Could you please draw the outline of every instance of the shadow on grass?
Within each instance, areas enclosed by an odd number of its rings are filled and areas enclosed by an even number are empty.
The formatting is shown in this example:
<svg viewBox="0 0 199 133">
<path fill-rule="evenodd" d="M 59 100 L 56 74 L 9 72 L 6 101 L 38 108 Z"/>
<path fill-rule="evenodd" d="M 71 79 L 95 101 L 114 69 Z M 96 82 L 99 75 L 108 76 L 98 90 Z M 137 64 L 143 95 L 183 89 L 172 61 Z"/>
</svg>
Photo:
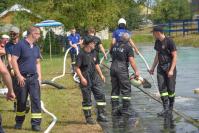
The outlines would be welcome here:
<svg viewBox="0 0 199 133">
<path fill-rule="evenodd" d="M 10 126 L 7 125 L 2 127 L 5 129 L 10 129 L 18 131 L 32 131 L 32 129 L 30 128 L 25 128 L 21 127 L 23 128 L 19 130 L 14 128 L 14 124 L 13 126 L 8 125 Z"/>
<path fill-rule="evenodd" d="M 79 124 L 77 125 L 87 124 L 85 122 L 81 121 L 57 121 L 57 124 L 62 125 L 66 126 L 64 125 L 68 124 Z"/>
</svg>

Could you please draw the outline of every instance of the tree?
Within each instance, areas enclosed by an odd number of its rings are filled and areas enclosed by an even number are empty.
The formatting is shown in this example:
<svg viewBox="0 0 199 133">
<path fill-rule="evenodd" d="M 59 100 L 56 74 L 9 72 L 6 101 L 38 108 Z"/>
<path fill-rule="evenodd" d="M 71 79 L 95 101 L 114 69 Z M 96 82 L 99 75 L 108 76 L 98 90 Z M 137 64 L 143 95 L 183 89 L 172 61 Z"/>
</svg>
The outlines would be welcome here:
<svg viewBox="0 0 199 133">
<path fill-rule="evenodd" d="M 6 10 L 8 2 L 6 1 L 8 0 L 1 0 L 0 3 L 0 13 L 4 11 L 5 10 Z"/>
<path fill-rule="evenodd" d="M 156 4 L 157 3 L 153 10 L 154 10 L 154 13 L 152 15 L 152 19 L 155 23 L 159 23 L 168 22 L 170 20 L 188 19 L 190 19 L 192 15 L 191 13 L 190 6 L 188 0 L 156 0 Z"/>
</svg>

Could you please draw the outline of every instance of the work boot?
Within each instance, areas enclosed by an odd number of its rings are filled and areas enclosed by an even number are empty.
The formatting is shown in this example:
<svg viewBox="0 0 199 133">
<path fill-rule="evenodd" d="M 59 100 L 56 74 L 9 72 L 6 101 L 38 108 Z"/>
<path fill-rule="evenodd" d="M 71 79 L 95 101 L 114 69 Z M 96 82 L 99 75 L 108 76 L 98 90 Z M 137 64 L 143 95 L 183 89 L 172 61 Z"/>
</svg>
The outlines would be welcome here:
<svg viewBox="0 0 199 133">
<path fill-rule="evenodd" d="M 163 110 L 160 112 L 156 114 L 160 117 L 163 117 L 168 114 L 169 109 L 168 98 L 169 97 L 161 97 L 163 105 Z"/>
<path fill-rule="evenodd" d="M 41 131 L 41 127 L 38 125 L 32 125 L 32 129 L 33 131 L 37 131 L 37 132 Z"/>
<path fill-rule="evenodd" d="M 115 116 L 121 116 L 121 109 L 119 105 L 119 101 L 117 99 L 116 101 L 112 100 L 111 102 L 112 106 L 112 115 Z"/>
<path fill-rule="evenodd" d="M 124 100 L 123 98 L 122 103 L 123 103 L 122 110 L 122 115 L 127 116 L 133 115 L 132 114 L 131 105 L 130 100 Z"/>
<path fill-rule="evenodd" d="M 85 117 L 87 125 L 88 124 L 92 124 L 90 125 L 96 124 L 95 120 L 91 117 L 91 110 L 83 110 L 84 112 Z"/>
<path fill-rule="evenodd" d="M 98 106 L 97 108 L 98 112 L 97 117 L 97 121 L 102 122 L 107 122 L 108 121 L 105 115 L 105 112 L 104 107 L 100 107 Z"/>
<path fill-rule="evenodd" d="M 14 127 L 16 129 L 22 129 L 22 124 L 18 123 L 16 123 Z"/>
<path fill-rule="evenodd" d="M 175 97 L 169 97 L 169 109 L 172 113 L 173 110 L 174 102 Z"/>
</svg>

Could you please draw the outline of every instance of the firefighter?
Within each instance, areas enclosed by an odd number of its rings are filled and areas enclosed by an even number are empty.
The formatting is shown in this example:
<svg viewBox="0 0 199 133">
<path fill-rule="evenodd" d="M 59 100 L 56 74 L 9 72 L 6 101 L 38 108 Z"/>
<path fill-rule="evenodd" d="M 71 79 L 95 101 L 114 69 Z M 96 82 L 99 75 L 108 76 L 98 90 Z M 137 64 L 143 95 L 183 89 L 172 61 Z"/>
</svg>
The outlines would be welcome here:
<svg viewBox="0 0 199 133">
<path fill-rule="evenodd" d="M 16 123 L 15 125 L 15 129 L 21 129 L 23 123 L 25 119 L 25 115 L 26 105 L 28 94 L 30 95 L 31 103 L 31 120 L 32 130 L 35 131 L 40 131 L 41 129 L 40 125 L 42 116 L 41 115 L 40 91 L 41 76 L 40 59 L 40 52 L 39 47 L 35 44 L 38 40 L 40 37 L 40 29 L 37 27 L 30 27 L 27 32 L 27 37 L 18 42 L 18 44 L 14 46 L 13 52 L 11 58 L 12 66 L 16 75 L 18 83 L 16 88 L 17 90 L 17 95 L 16 93 L 17 101 L 17 110 L 15 119 Z"/>
<path fill-rule="evenodd" d="M 121 113 L 125 115 L 125 114 L 129 115 L 131 113 L 130 111 L 131 89 L 131 85 L 129 77 L 129 69 L 128 71 L 129 62 L 133 69 L 136 77 L 139 77 L 139 72 L 136 66 L 134 58 L 134 54 L 133 50 L 130 45 L 129 42 L 130 37 L 128 33 L 124 33 L 121 38 L 121 41 L 115 44 L 111 49 L 110 53 L 112 58 L 112 62 L 110 70 L 111 80 L 112 86 L 111 97 L 112 111 L 112 115 L 120 115 Z M 122 96 L 122 101 L 123 107 L 122 105 L 122 110 L 120 110 L 119 100 L 120 92 Z"/>
<path fill-rule="evenodd" d="M 83 98 L 82 106 L 84 114 L 86 119 L 86 123 L 89 124 L 94 124 L 96 123 L 94 119 L 91 116 L 91 109 L 92 105 L 91 96 L 91 92 L 92 92 L 96 101 L 97 111 L 97 120 L 101 122 L 106 122 L 107 120 L 106 116 L 105 115 L 105 105 L 106 107 L 105 97 L 104 93 L 102 89 L 102 81 L 105 82 L 105 78 L 103 75 L 99 66 L 99 62 L 97 61 L 96 52 L 95 50 L 94 52 L 95 44 L 94 39 L 89 36 L 84 38 L 84 44 L 83 48 L 80 52 L 77 57 L 76 64 L 76 72 L 80 79 L 80 86 Z"/>
<path fill-rule="evenodd" d="M 113 32 L 112 37 L 111 47 L 110 48 L 115 44 L 119 43 L 122 39 L 122 35 L 125 33 L 129 33 L 127 34 L 131 35 L 131 33 L 128 29 L 127 31 L 126 20 L 124 18 L 120 18 L 118 21 L 118 28 Z M 136 53 L 136 54 L 140 54 L 139 53 L 138 49 L 131 38 L 129 40 L 129 44 L 133 47 Z"/>
<path fill-rule="evenodd" d="M 172 115 L 172 112 L 174 104 L 175 94 L 176 74 L 177 73 L 176 69 L 177 51 L 176 46 L 172 39 L 165 36 L 163 32 L 163 28 L 159 26 L 155 26 L 152 31 L 154 36 L 156 40 L 154 48 L 156 51 L 156 56 L 155 56 L 153 64 L 150 70 L 149 69 L 150 74 L 153 74 L 156 67 L 157 65 L 157 76 L 158 86 L 161 98 L 163 105 L 163 111 L 159 113 L 158 112 L 158 116 L 164 116 L 170 112 Z"/>
<path fill-rule="evenodd" d="M 71 28 L 70 32 L 72 33 L 67 37 L 69 45 L 72 47 L 70 51 L 71 61 L 72 73 L 74 73 L 75 69 L 74 71 L 75 62 L 77 54 L 77 49 L 79 54 L 79 52 L 81 43 L 81 39 L 79 34 L 75 32 L 77 31 L 76 30 L 75 28 Z"/>
<path fill-rule="evenodd" d="M 95 29 L 93 27 L 89 27 L 88 30 L 88 35 L 92 37 L 94 39 L 95 43 L 95 49 L 94 49 L 97 53 L 97 59 L 100 60 L 99 57 L 99 52 L 101 51 L 103 54 L 105 59 L 107 59 L 107 54 L 106 56 L 105 50 L 103 46 L 100 38 L 95 35 L 96 33 Z"/>
<path fill-rule="evenodd" d="M 17 80 L 15 75 L 14 72 L 13 67 L 12 69 L 11 58 L 14 46 L 15 45 L 18 43 L 19 39 L 19 35 L 20 31 L 19 28 L 13 26 L 12 28 L 11 26 L 10 33 L 10 39 L 8 43 L 6 44 L 5 48 L 7 56 L 8 61 L 8 65 L 7 67 L 10 73 L 12 80 L 13 84 L 13 88 L 16 95 L 16 90 Z M 14 103 L 14 112 L 16 112 L 16 100 Z"/>
</svg>

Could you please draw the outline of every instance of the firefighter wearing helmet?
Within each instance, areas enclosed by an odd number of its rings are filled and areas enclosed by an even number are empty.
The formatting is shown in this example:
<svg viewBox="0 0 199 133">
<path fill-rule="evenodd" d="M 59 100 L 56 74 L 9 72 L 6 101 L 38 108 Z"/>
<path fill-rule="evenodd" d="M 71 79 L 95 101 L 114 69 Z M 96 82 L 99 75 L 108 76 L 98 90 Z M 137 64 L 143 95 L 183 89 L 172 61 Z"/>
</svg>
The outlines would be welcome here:
<svg viewBox="0 0 199 133">
<path fill-rule="evenodd" d="M 113 32 L 112 37 L 111 47 L 115 44 L 121 42 L 122 38 L 122 36 L 124 33 L 128 33 L 131 37 L 131 33 L 128 29 L 127 31 L 126 20 L 124 18 L 120 18 L 118 21 L 118 28 Z M 130 44 L 134 49 L 137 55 L 138 53 L 139 55 L 139 52 L 132 39 L 130 37 L 129 42 Z"/>
</svg>

